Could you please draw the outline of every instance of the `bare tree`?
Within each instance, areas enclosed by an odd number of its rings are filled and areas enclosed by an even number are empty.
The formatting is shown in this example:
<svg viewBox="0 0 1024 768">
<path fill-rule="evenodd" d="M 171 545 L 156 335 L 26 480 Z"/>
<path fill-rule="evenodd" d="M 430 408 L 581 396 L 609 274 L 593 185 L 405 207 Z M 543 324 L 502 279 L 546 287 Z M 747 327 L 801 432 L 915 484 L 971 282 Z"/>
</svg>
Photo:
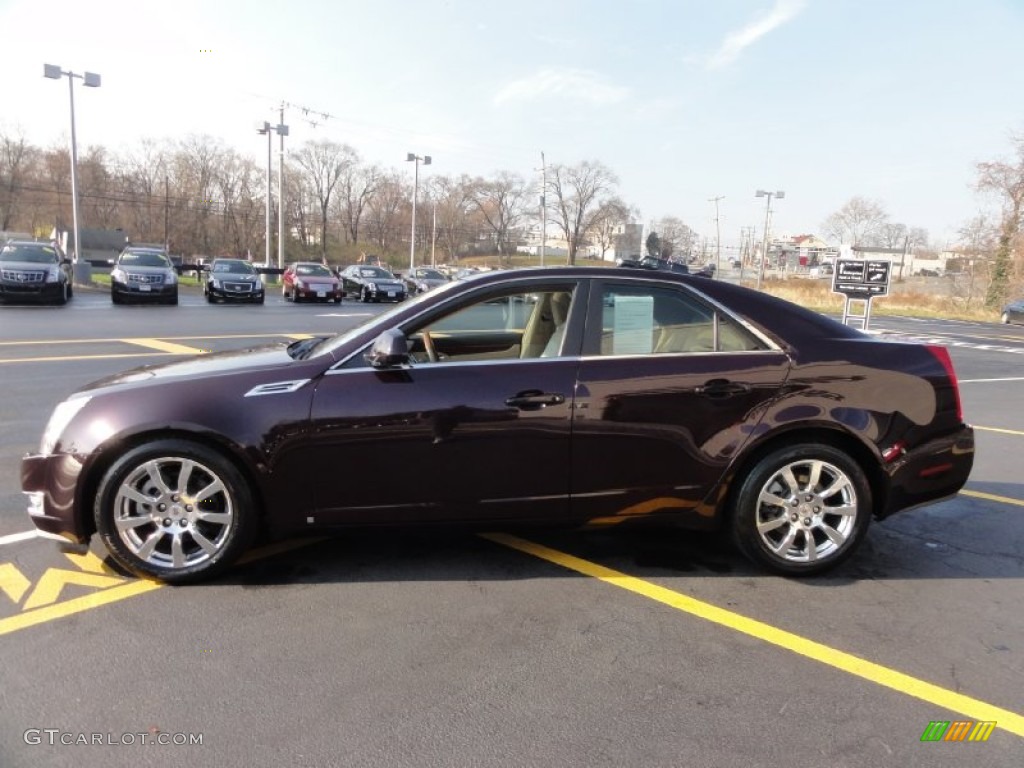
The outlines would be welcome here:
<svg viewBox="0 0 1024 768">
<path fill-rule="evenodd" d="M 603 203 L 613 195 L 618 183 L 617 175 L 598 161 L 585 161 L 574 166 L 554 165 L 550 168 L 549 184 L 551 192 L 549 203 L 553 208 L 555 221 L 568 244 L 568 264 L 575 264 L 577 252 L 582 238 L 592 227 Z"/>
<path fill-rule="evenodd" d="M 666 216 L 659 220 L 656 226 L 661 238 L 661 249 L 663 257 L 667 258 L 674 253 L 685 259 L 692 257 L 697 238 L 696 233 L 678 217 Z"/>
<path fill-rule="evenodd" d="M 976 185 L 979 190 L 996 195 L 1001 205 L 1001 216 L 998 239 L 993 261 L 991 278 L 986 297 L 986 305 L 991 308 L 999 308 L 1007 297 L 1014 268 L 1014 252 L 1018 262 L 1021 258 L 1021 249 L 1017 247 L 1021 232 L 1021 218 L 1024 213 L 1024 136 L 1016 136 L 1013 140 L 1016 157 L 1010 160 L 979 163 L 977 167 L 978 177 Z"/>
<path fill-rule="evenodd" d="M 433 176 L 429 182 L 430 196 L 436 205 L 438 244 L 447 254 L 447 261 L 456 260 L 460 252 L 466 248 L 474 238 L 476 230 L 472 215 L 473 205 L 474 183 L 468 176 L 451 177 L 439 175 Z"/>
<path fill-rule="evenodd" d="M 352 147 L 327 140 L 306 142 L 295 155 L 296 162 L 301 171 L 301 177 L 319 209 L 320 248 L 322 258 L 326 260 L 327 246 L 328 216 L 332 194 L 339 182 L 344 176 L 347 168 L 353 167 L 358 161 L 357 153 Z"/>
<path fill-rule="evenodd" d="M 376 165 L 364 166 L 357 161 L 344 167 L 340 181 L 339 202 L 341 219 L 350 242 L 356 245 L 359 241 L 360 225 L 369 202 L 376 192 L 384 174 Z"/>
<path fill-rule="evenodd" d="M 501 170 L 493 180 L 476 179 L 473 185 L 472 203 L 492 234 L 497 251 L 503 260 L 507 260 L 513 249 L 510 239 L 511 233 L 523 216 L 525 208 L 526 184 L 520 175 Z"/>
<path fill-rule="evenodd" d="M 877 245 L 883 228 L 888 222 L 888 215 L 880 203 L 860 197 L 853 197 L 838 210 L 827 218 L 823 224 L 823 229 L 828 236 L 853 245 Z"/>
<path fill-rule="evenodd" d="M 599 247 L 600 260 L 604 260 L 605 254 L 615 244 L 620 226 L 628 222 L 631 212 L 628 206 L 620 198 L 612 198 L 603 203 L 594 219 L 587 236 Z"/>
<path fill-rule="evenodd" d="M 16 136 L 0 132 L 0 230 L 8 230 L 13 228 L 21 203 L 24 199 L 24 187 L 30 173 L 34 150 L 26 141 L 24 135 L 19 132 Z"/>
<path fill-rule="evenodd" d="M 393 171 L 382 176 L 378 185 L 377 191 L 369 201 L 367 207 L 367 227 L 375 244 L 385 253 L 399 237 L 403 210 L 411 206 L 411 189 L 397 172 Z"/>
</svg>

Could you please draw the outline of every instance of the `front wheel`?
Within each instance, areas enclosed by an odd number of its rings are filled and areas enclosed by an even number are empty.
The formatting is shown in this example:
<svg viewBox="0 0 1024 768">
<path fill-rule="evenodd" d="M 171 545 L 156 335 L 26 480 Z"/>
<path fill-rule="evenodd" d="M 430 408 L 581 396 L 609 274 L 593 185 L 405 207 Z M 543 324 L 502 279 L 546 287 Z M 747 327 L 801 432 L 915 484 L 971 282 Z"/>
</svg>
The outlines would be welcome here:
<svg viewBox="0 0 1024 768">
<path fill-rule="evenodd" d="M 1004 324 L 1009 324 L 1010 320 L 1009 313 L 1005 312 L 1001 314 L 1001 323 Z"/>
<path fill-rule="evenodd" d="M 255 534 L 257 511 L 247 483 L 235 466 L 218 453 L 204 446 L 183 440 L 170 439 L 155 441 L 135 447 L 118 459 L 103 476 L 96 497 L 94 517 L 98 533 L 115 561 L 134 574 L 180 584 L 205 579 L 225 569 L 249 546 Z"/>
<path fill-rule="evenodd" d="M 872 513 L 871 489 L 863 470 L 846 453 L 827 445 L 803 444 L 777 449 L 760 459 L 739 486 L 731 519 L 731 535 L 741 551 L 754 561 L 777 572 L 789 575 L 808 575 L 823 572 L 838 565 L 852 555 L 866 534 Z"/>
</svg>

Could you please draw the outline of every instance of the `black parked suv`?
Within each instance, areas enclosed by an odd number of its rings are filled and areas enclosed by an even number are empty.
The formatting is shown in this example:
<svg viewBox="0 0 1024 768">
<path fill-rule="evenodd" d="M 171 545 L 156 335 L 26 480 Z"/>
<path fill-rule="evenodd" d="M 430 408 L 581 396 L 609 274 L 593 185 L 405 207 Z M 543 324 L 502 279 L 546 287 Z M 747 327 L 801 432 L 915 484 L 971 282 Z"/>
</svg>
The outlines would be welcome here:
<svg viewBox="0 0 1024 768">
<path fill-rule="evenodd" d="M 9 240 L 0 250 L 0 301 L 23 300 L 42 301 L 60 305 L 66 304 L 73 294 L 71 262 L 64 256 L 56 245 L 45 242 L 18 240 Z"/>
<path fill-rule="evenodd" d="M 237 300 L 263 304 L 265 299 L 264 285 L 252 264 L 243 259 L 216 258 L 207 268 L 204 290 L 208 302 L 213 303 L 218 299 Z"/>
<path fill-rule="evenodd" d="M 178 284 L 176 272 L 167 254 L 159 248 L 127 247 L 119 256 L 111 274 L 111 299 L 114 304 L 121 304 L 130 301 L 143 301 L 170 304 L 178 304 Z"/>
</svg>

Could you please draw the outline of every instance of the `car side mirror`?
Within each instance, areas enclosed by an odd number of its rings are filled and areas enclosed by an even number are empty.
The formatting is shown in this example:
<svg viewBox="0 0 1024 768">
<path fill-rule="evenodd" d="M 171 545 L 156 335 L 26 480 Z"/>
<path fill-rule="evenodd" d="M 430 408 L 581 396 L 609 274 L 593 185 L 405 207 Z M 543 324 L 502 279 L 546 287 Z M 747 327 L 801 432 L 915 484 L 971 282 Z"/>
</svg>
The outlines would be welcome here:
<svg viewBox="0 0 1024 768">
<path fill-rule="evenodd" d="M 406 364 L 409 360 L 408 343 L 407 338 L 403 332 L 397 329 L 389 329 L 377 337 L 365 358 L 373 368 L 387 368 Z"/>
</svg>

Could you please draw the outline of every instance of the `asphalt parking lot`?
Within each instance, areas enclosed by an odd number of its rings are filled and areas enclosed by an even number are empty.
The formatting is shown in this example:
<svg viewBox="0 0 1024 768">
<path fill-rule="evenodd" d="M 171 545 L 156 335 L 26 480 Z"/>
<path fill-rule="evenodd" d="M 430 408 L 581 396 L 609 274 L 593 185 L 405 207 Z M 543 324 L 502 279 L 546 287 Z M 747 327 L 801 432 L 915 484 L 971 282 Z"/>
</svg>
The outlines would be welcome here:
<svg viewBox="0 0 1024 768">
<path fill-rule="evenodd" d="M 273 544 L 210 585 L 172 588 L 124 577 L 104 562 L 99 548 L 84 557 L 63 555 L 49 542 L 32 537 L 18 481 L 19 456 L 36 446 L 53 405 L 78 386 L 108 373 L 184 355 L 336 332 L 387 308 L 356 303 L 288 305 L 271 293 L 265 306 L 208 306 L 200 295 L 183 295 L 179 307 L 112 307 L 105 293 L 82 291 L 64 308 L 0 306 L 0 669 L 0 766 L 166 765 L 305 766 L 1020 766 L 1024 761 L 1024 385 L 1024 327 L 875 317 L 873 330 L 948 345 L 959 373 L 965 416 L 977 428 L 978 454 L 971 481 L 958 498 L 877 524 L 854 560 L 826 577 L 797 581 L 763 574 L 712 536 L 678 532 L 577 531 L 478 535 L 459 531 L 362 532 Z M 996 723 L 987 742 L 922 742 L 932 721 Z M 451 467 L 452 483 L 471 467 Z M 510 472 L 529 460 L 510 456 Z M 340 467 L 337 482 L 357 482 Z"/>
</svg>

